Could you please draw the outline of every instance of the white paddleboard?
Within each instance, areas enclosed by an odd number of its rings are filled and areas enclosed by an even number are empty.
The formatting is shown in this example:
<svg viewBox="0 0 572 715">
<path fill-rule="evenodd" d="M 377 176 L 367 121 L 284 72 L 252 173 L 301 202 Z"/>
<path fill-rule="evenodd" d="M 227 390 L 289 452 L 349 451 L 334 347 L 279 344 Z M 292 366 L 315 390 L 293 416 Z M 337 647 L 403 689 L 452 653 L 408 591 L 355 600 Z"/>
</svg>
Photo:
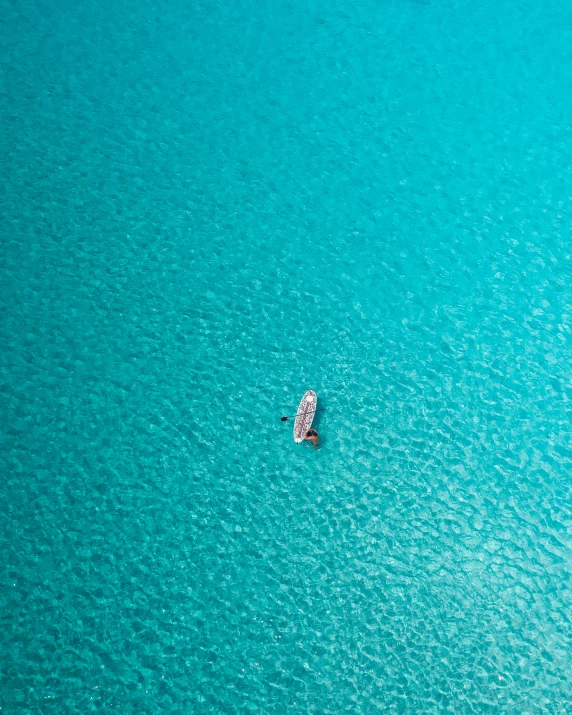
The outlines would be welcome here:
<svg viewBox="0 0 572 715">
<path fill-rule="evenodd" d="M 317 403 L 317 394 L 312 390 L 308 390 L 304 395 L 300 403 L 296 412 L 296 416 L 293 431 L 295 443 L 300 443 L 304 438 L 312 423 L 316 409 Z"/>
</svg>

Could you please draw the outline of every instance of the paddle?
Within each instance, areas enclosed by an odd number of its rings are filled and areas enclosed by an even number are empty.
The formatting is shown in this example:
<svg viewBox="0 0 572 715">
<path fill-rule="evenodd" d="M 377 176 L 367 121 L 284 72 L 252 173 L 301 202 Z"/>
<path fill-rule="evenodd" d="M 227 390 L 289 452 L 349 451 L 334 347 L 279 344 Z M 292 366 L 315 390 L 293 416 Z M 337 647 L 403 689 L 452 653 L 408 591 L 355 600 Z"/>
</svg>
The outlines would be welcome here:
<svg viewBox="0 0 572 715">
<path fill-rule="evenodd" d="M 298 413 L 297 415 L 289 416 L 285 416 L 281 417 L 281 421 L 286 421 L 289 419 L 294 418 L 305 413 Z M 323 411 L 327 408 L 322 408 L 315 410 L 315 412 L 322 411 Z"/>
</svg>

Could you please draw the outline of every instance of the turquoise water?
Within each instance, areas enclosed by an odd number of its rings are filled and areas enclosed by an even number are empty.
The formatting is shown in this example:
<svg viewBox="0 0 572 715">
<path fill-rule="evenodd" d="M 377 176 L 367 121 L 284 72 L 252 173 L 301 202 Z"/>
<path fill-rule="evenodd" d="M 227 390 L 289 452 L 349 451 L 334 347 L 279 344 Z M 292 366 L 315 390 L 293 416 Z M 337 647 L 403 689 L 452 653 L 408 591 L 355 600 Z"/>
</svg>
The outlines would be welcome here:
<svg viewBox="0 0 572 715">
<path fill-rule="evenodd" d="M 127 713 L 571 713 L 572 360 L 572 6 L 565 0 L 542 3 L 395 0 L 160 3 L 149 0 L 89 3 L 2 0 L 2 316 L 0 320 L 2 613 L 0 705 L 3 713 L 83 713 L 113 709 Z M 293 445 L 291 423 L 280 423 L 310 387 L 326 408 L 319 420 L 320 450 Z"/>
</svg>

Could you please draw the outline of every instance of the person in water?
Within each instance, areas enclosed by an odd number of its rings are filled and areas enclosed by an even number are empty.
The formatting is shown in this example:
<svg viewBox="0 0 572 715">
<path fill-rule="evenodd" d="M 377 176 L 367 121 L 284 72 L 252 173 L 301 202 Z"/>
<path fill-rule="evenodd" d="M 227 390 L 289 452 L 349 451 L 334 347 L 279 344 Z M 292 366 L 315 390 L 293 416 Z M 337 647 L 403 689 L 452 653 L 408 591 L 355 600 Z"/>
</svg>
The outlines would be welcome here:
<svg viewBox="0 0 572 715">
<path fill-rule="evenodd" d="M 312 442 L 314 449 L 318 448 L 319 437 L 318 432 L 314 429 L 309 429 L 306 434 L 304 439 Z"/>
</svg>

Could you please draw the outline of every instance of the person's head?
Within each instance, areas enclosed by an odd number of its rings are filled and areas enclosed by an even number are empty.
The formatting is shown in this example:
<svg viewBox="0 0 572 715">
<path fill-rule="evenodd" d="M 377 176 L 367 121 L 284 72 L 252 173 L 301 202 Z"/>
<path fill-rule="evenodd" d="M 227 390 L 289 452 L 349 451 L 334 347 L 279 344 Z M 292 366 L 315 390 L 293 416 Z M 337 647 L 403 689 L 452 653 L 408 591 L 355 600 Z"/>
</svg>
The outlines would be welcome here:
<svg viewBox="0 0 572 715">
<path fill-rule="evenodd" d="M 307 433 L 307 437 L 317 437 L 317 432 L 313 429 L 309 429 Z"/>
</svg>

